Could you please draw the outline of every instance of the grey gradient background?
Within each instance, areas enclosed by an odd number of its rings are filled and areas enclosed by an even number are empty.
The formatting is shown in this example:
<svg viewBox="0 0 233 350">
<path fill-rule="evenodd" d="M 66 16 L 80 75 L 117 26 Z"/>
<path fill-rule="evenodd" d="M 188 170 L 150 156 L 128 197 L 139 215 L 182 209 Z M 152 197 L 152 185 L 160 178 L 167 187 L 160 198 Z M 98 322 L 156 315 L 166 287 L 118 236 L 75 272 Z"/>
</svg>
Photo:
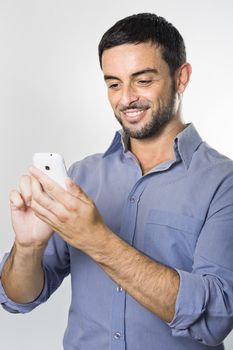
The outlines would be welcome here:
<svg viewBox="0 0 233 350">
<path fill-rule="evenodd" d="M 17 185 L 19 176 L 27 172 L 33 153 L 37 151 L 51 151 L 63 154 L 68 166 L 89 154 L 104 151 L 112 139 L 114 132 L 118 127 L 106 98 L 106 90 L 98 63 L 97 46 L 102 35 L 116 20 L 131 14 L 141 12 L 156 12 L 171 21 L 180 31 L 185 39 L 189 61 L 193 67 L 193 75 L 189 86 L 185 94 L 183 113 L 186 122 L 194 122 L 202 137 L 221 152 L 233 158 L 232 84 L 233 70 L 233 23 L 232 19 L 233 7 L 233 0 L 142 0 L 95 1 L 61 0 L 0 0 L 0 158 L 1 162 L 0 181 L 0 259 L 11 247 L 14 237 L 10 222 L 10 215 L 8 205 L 8 192 Z M 47 303 L 27 315 L 11 315 L 0 309 L 0 349 L 21 350 L 62 349 L 62 338 L 66 326 L 70 295 L 70 280 L 69 277 Z M 233 335 L 229 335 L 225 342 L 227 350 L 233 349 Z"/>
</svg>

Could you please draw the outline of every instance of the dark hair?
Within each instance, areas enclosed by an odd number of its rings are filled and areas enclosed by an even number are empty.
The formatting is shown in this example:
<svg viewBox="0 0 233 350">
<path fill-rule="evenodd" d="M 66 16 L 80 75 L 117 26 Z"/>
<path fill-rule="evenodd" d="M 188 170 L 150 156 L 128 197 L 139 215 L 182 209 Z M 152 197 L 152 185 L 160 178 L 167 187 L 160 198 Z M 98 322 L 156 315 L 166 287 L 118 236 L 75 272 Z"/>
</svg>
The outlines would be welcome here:
<svg viewBox="0 0 233 350">
<path fill-rule="evenodd" d="M 162 56 L 168 65 L 172 75 L 182 64 L 186 62 L 186 53 L 184 41 L 178 30 L 164 18 L 150 13 L 142 13 L 130 16 L 129 16 L 115 23 L 103 36 L 98 47 L 100 65 L 102 69 L 102 57 L 104 50 L 120 45 L 128 43 L 136 44 L 150 42 L 160 47 Z"/>
</svg>

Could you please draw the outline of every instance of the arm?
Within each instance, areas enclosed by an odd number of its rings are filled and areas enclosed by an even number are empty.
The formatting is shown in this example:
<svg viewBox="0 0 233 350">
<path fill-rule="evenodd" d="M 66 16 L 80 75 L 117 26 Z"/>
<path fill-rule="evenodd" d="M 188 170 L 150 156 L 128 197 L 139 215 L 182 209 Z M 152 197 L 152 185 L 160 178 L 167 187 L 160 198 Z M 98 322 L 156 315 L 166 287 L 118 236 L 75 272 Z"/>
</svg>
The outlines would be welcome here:
<svg viewBox="0 0 233 350">
<path fill-rule="evenodd" d="M 12 300 L 17 303 L 29 303 L 33 301 L 40 295 L 43 288 L 44 282 L 44 273 L 42 267 L 42 256 L 44 251 L 43 247 L 34 247 L 26 248 L 18 246 L 16 242 L 3 268 L 1 278 L 3 287 L 8 297 Z"/>
<path fill-rule="evenodd" d="M 222 184 L 218 189 L 210 205 L 207 218 L 199 236 L 196 246 L 192 273 L 182 271 L 178 271 L 180 276 L 180 287 L 176 305 L 177 312 L 173 320 L 170 324 L 174 336 L 181 336 L 190 337 L 209 345 L 215 346 L 221 343 L 233 327 L 233 220 L 233 182 L 231 178 Z"/>
<path fill-rule="evenodd" d="M 8 280 L 12 276 L 5 274 L 3 283 L 3 281 L 0 276 L 0 302 L 3 308 L 10 312 L 17 313 L 26 313 L 31 311 L 49 298 L 52 293 L 57 289 L 64 279 L 70 272 L 70 259 L 69 250 L 66 243 L 55 233 L 54 233 L 48 243 L 44 251 L 41 263 L 43 270 L 44 277 L 42 286 L 43 290 L 39 289 L 35 294 L 40 296 L 31 296 L 22 303 L 16 302 L 15 303 L 16 297 L 13 299 L 9 297 L 9 289 L 6 294 L 6 289 L 9 288 L 8 284 Z M 22 298 L 22 291 L 29 293 L 27 292 L 24 284 L 20 292 L 15 289 L 21 288 L 16 285 L 16 280 L 12 278 L 12 293 L 19 293 L 18 297 Z M 3 260 L 0 264 L 0 274 L 4 270 L 7 274 L 7 270 L 6 268 L 10 254 L 4 256 Z M 30 284 L 32 282 L 20 280 L 20 283 L 26 283 Z M 26 264 L 29 263 L 27 258 Z M 33 280 L 35 277 L 36 276 L 32 276 Z M 4 286 L 2 284 L 7 282 Z M 33 302 L 29 301 L 33 299 Z"/>
<path fill-rule="evenodd" d="M 44 281 L 44 273 L 42 267 L 42 257 L 49 238 L 51 236 L 52 232 L 51 228 L 36 217 L 30 207 L 31 195 L 31 178 L 28 176 L 23 176 L 20 181 L 20 192 L 16 191 L 12 191 L 10 197 L 12 220 L 13 226 L 15 233 L 15 243 L 10 255 L 4 265 L 1 278 L 2 285 L 8 297 L 14 301 L 20 303 L 29 303 L 36 299 L 43 289 Z"/>
<path fill-rule="evenodd" d="M 176 300 L 179 288 L 179 274 L 174 270 L 156 262 L 135 249 L 110 231 L 107 231 L 103 233 L 101 246 L 95 246 L 95 249 L 87 247 L 85 252 L 90 255 L 105 271 L 108 275 L 128 293 L 141 304 L 166 322 L 170 322 L 174 318 Z"/>
<path fill-rule="evenodd" d="M 63 239 L 71 245 L 82 250 L 94 259 L 108 274 L 140 303 L 153 312 L 162 319 L 169 323 L 173 336 L 184 336 L 208 345 L 215 346 L 222 342 L 233 326 L 233 265 L 232 261 L 233 239 L 233 184 L 225 184 L 217 191 L 209 209 L 208 217 L 198 240 L 194 258 L 194 266 L 192 272 L 173 270 L 148 258 L 122 240 L 107 228 L 99 214 L 93 202 L 84 194 L 80 188 L 73 183 L 68 183 L 69 193 L 64 193 L 50 180 L 42 174 L 33 170 L 33 193 L 32 208 L 41 219 L 57 230 Z M 53 198 L 52 202 L 40 189 L 39 182 L 43 184 L 44 189 Z"/>
</svg>

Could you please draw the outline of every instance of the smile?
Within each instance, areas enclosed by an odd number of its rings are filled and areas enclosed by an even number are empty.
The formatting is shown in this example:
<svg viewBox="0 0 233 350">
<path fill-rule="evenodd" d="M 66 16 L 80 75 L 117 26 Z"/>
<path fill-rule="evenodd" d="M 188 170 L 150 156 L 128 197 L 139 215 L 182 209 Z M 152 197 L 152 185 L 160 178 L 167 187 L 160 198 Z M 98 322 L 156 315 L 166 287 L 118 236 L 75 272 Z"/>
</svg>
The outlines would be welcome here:
<svg viewBox="0 0 233 350">
<path fill-rule="evenodd" d="M 130 122 L 136 122 L 140 121 L 143 117 L 146 111 L 145 109 L 138 109 L 140 110 L 136 109 L 129 109 L 123 112 L 125 116 L 127 121 Z"/>
</svg>

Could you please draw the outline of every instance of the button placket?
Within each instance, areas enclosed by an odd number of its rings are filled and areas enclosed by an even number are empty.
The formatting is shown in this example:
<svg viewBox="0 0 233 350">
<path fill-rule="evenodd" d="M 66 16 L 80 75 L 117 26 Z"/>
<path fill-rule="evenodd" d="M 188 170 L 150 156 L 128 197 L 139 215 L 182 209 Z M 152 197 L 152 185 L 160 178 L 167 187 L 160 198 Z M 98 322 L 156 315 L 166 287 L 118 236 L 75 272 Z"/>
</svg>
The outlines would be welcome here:
<svg viewBox="0 0 233 350">
<path fill-rule="evenodd" d="M 125 350 L 126 346 L 125 339 L 125 314 L 126 296 L 126 292 L 120 285 L 116 285 L 115 288 L 112 304 L 112 309 L 111 316 L 112 314 L 111 323 L 111 350 Z M 125 203 L 124 214 L 120 231 L 118 235 L 127 242 L 132 245 L 133 241 L 135 226 L 136 222 L 137 212 L 138 203 L 140 199 L 140 195 L 143 190 L 144 186 L 138 191 L 136 191 L 136 186 L 131 192 Z"/>
</svg>

